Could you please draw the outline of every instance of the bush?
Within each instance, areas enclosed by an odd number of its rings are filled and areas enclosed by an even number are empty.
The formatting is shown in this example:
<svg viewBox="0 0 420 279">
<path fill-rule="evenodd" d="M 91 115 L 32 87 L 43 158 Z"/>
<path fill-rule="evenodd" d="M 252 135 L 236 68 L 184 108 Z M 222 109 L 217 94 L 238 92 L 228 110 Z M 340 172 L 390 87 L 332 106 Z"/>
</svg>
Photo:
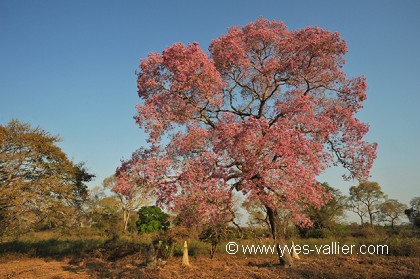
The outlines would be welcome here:
<svg viewBox="0 0 420 279">
<path fill-rule="evenodd" d="M 154 245 L 156 253 L 158 258 L 165 259 L 169 259 L 173 257 L 175 249 L 175 240 L 170 233 L 164 232 L 165 233 L 161 233 L 158 237 L 153 240 L 152 244 Z"/>
<path fill-rule="evenodd" d="M 165 213 L 157 206 L 144 206 L 139 209 L 138 213 L 139 219 L 136 223 L 138 232 L 142 233 L 155 232 L 165 231 L 169 228 L 170 222 L 168 221 L 169 215 Z"/>
<path fill-rule="evenodd" d="M 334 234 L 329 229 L 325 229 L 326 228 L 322 229 L 314 229 L 309 231 L 307 237 L 312 238 L 328 238 L 333 236 Z"/>
<path fill-rule="evenodd" d="M 394 238 L 387 241 L 386 241 L 389 246 L 389 255 L 395 256 L 420 257 L 420 244 L 418 239 L 414 238 Z"/>
</svg>

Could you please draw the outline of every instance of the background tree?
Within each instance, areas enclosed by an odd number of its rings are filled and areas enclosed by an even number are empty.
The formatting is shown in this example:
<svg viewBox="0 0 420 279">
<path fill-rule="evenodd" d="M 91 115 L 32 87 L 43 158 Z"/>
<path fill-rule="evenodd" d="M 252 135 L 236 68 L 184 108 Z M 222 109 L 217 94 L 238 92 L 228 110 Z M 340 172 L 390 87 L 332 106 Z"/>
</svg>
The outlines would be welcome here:
<svg viewBox="0 0 420 279">
<path fill-rule="evenodd" d="M 344 216 L 346 203 L 345 198 L 338 189 L 335 189 L 329 186 L 330 185 L 326 182 L 319 184 L 325 188 L 325 192 L 331 195 L 331 199 L 325 205 L 320 208 L 309 206 L 307 210 L 307 215 L 314 225 L 310 228 L 306 228 L 300 229 L 301 234 L 307 235 L 315 232 L 316 231 L 320 232 L 326 229 L 331 231 L 335 229 L 340 219 Z"/>
<path fill-rule="evenodd" d="M 406 205 L 401 203 L 397 200 L 393 199 L 387 199 L 387 200 L 378 206 L 380 213 L 380 220 L 384 222 L 389 222 L 391 225 L 392 229 L 394 229 L 394 224 L 399 221 L 399 220 L 404 214 L 405 208 L 406 210 Z"/>
<path fill-rule="evenodd" d="M 152 196 L 148 182 L 142 174 L 144 166 L 139 163 L 139 159 L 142 155 L 138 153 L 133 153 L 132 158 L 126 161 L 122 161 L 121 166 L 117 168 L 115 175 L 104 180 L 104 184 L 115 193 L 120 201 L 122 209 L 124 231 L 127 230 L 129 220 L 130 220 L 131 213 L 139 209 L 141 205 L 146 205 Z M 133 164 L 133 162 L 137 162 L 137 164 Z"/>
<path fill-rule="evenodd" d="M 138 215 L 137 228 L 140 233 L 156 232 L 165 231 L 169 228 L 170 222 L 168 221 L 169 215 L 162 211 L 161 207 L 155 206 L 142 206 L 138 211 Z"/>
<path fill-rule="evenodd" d="M 95 177 L 96 176 L 90 173 L 89 174 L 87 167 L 85 166 L 85 162 L 81 162 L 75 165 L 74 166 L 74 177 L 73 182 L 75 186 L 74 192 L 74 196 L 77 198 L 73 201 L 74 206 L 78 208 L 81 208 L 83 204 L 87 201 L 88 197 L 88 187 L 86 183 L 92 181 Z"/>
<path fill-rule="evenodd" d="M 205 225 L 199 235 L 199 239 L 204 242 L 209 243 L 210 243 L 211 246 L 210 251 L 210 257 L 212 260 L 217 250 L 217 248 L 221 241 L 226 235 L 227 229 L 226 223 L 219 223 L 217 224 L 213 224 L 206 226 Z"/>
<path fill-rule="evenodd" d="M 363 225 L 364 223 L 364 218 L 368 216 L 367 209 L 365 205 L 363 203 L 359 202 L 356 200 L 349 197 L 347 197 L 346 201 L 346 205 L 345 205 L 348 210 L 355 213 L 359 216 L 360 220 L 360 225 Z"/>
<path fill-rule="evenodd" d="M 242 192 L 246 198 L 258 200 L 266 207 L 273 236 L 282 246 L 286 243 L 280 216 L 286 212 L 294 223 L 303 226 L 311 225 L 310 220 L 304 213 L 308 204 L 319 208 L 328 202 L 328 197 L 316 180 L 317 176 L 333 163 L 340 163 L 349 171 L 345 177 L 362 181 L 367 178 L 375 156 L 376 145 L 361 140 L 368 131 L 368 126 L 355 117 L 366 97 L 366 82 L 363 77 L 347 78 L 342 69 L 344 62 L 343 56 L 347 51 L 346 44 L 339 35 L 317 27 L 309 27 L 301 30 L 291 31 L 281 22 L 267 20 L 262 18 L 243 27 L 233 27 L 224 35 L 212 42 L 209 49 L 210 57 L 195 43 L 185 46 L 181 43 L 176 43 L 161 53 L 152 53 L 141 61 L 138 77 L 138 94 L 142 101 L 137 107 L 136 121 L 149 135 L 149 141 L 152 145 L 144 162 L 146 178 L 156 187 L 158 203 L 173 210 L 182 205 L 183 195 L 200 196 L 210 196 L 196 205 L 199 212 L 211 212 L 224 202 L 229 203 L 234 190 Z M 287 254 L 279 259 L 281 264 L 292 265 L 292 258 Z"/>
<path fill-rule="evenodd" d="M 92 181 L 95 175 L 89 173 L 86 167 L 84 162 L 74 165 L 74 177 L 73 182 L 75 186 L 73 191 L 74 199 L 71 203 L 72 203 L 72 207 L 76 209 L 77 214 L 77 218 L 79 226 L 81 227 L 85 226 L 84 220 L 85 221 L 89 211 L 90 202 L 89 197 L 89 192 L 88 187 L 85 183 Z"/>
<path fill-rule="evenodd" d="M 85 218 L 83 221 L 84 226 L 97 228 L 101 231 L 107 231 L 116 234 L 117 230 L 121 230 L 122 225 L 118 226 L 119 221 L 121 218 L 121 208 L 119 200 L 113 196 L 107 196 L 105 193 L 105 188 L 102 186 L 95 186 L 89 190 L 89 196 L 86 208 L 86 213 Z"/>
<path fill-rule="evenodd" d="M 119 178 L 117 185 L 117 180 L 115 176 L 111 176 L 104 179 L 103 183 L 105 188 L 109 188 L 114 193 L 119 205 L 120 209 L 119 211 L 122 217 L 122 227 L 123 231 L 127 230 L 130 219 L 132 212 L 138 209 L 141 203 L 138 199 L 135 186 L 131 184 L 132 182 L 127 178 L 129 177 L 125 176 Z"/>
<path fill-rule="evenodd" d="M 256 201 L 246 200 L 243 204 L 243 206 L 247 211 L 249 214 L 248 222 L 248 226 L 252 229 L 253 227 L 267 229 L 268 232 L 270 229 L 270 224 L 268 218 L 267 212 L 265 206 L 258 201 Z"/>
<path fill-rule="evenodd" d="M 420 197 L 414 197 L 410 202 L 411 208 L 405 210 L 404 214 L 405 213 L 409 219 L 410 222 L 417 227 L 419 227 L 420 229 Z"/>
<path fill-rule="evenodd" d="M 356 186 L 352 186 L 349 191 L 350 195 L 348 199 L 348 209 L 358 214 L 361 219 L 363 225 L 363 216 L 368 216 L 369 218 L 370 224 L 373 228 L 374 217 L 380 212 L 379 205 L 385 201 L 386 195 L 382 192 L 381 188 L 377 182 L 363 182 Z"/>
<path fill-rule="evenodd" d="M 69 225 L 74 223 L 82 202 L 86 196 L 86 186 L 84 182 L 91 180 L 94 176 L 88 173 L 83 164 L 73 164 L 56 144 L 60 139 L 39 128 L 33 128 L 28 124 L 22 123 L 16 120 L 12 120 L 5 126 L 0 126 L 0 208 L 4 231 L 12 228 L 26 230 L 46 224 L 53 227 L 59 223 Z"/>
</svg>

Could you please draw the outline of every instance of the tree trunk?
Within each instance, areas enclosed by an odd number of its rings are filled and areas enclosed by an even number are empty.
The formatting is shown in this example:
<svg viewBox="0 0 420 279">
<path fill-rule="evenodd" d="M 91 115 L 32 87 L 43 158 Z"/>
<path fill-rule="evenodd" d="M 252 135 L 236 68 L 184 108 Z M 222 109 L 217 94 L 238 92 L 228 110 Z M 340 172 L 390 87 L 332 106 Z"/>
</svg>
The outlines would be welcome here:
<svg viewBox="0 0 420 279">
<path fill-rule="evenodd" d="M 363 215 L 359 214 L 358 214 L 360 218 L 360 223 L 361 221 L 360 225 L 363 226 Z"/>
<path fill-rule="evenodd" d="M 371 228 L 373 228 L 373 213 L 369 213 L 370 223 Z"/>
<path fill-rule="evenodd" d="M 211 244 L 210 253 L 210 258 L 213 259 L 217 248 L 217 244 L 213 243 Z"/>
<path fill-rule="evenodd" d="M 124 231 L 128 230 L 127 229 L 130 215 L 130 211 L 128 210 L 124 210 L 123 215 Z"/>
<path fill-rule="evenodd" d="M 285 247 L 286 243 L 285 234 L 282 228 L 282 222 L 279 215 L 275 209 L 274 210 L 270 207 L 266 206 L 267 213 L 273 238 L 276 242 L 276 249 L 278 254 L 279 260 L 280 265 L 288 267 L 293 267 L 293 260 L 291 255 L 289 251 L 290 247 Z"/>
</svg>

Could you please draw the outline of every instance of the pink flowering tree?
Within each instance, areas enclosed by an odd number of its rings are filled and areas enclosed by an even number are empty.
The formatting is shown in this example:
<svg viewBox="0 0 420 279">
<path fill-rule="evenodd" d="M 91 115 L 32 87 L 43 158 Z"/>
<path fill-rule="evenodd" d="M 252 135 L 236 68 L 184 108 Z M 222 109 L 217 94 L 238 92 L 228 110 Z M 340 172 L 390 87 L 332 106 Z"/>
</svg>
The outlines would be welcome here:
<svg viewBox="0 0 420 279">
<path fill-rule="evenodd" d="M 138 113 L 135 117 L 138 126 L 146 128 L 152 148 L 145 153 L 141 163 L 144 168 L 142 174 L 155 189 L 158 202 L 170 209 L 181 209 L 192 201 L 201 221 L 222 219 L 231 208 L 233 191 L 241 192 L 248 200 L 257 200 L 266 208 L 273 236 L 280 246 L 286 244 L 281 215 L 286 212 L 289 220 L 301 226 L 311 226 L 310 220 L 303 214 L 307 206 L 321 207 L 328 202 L 329 196 L 316 181 L 317 176 L 333 164 L 340 164 L 349 171 L 343 177 L 363 181 L 367 178 L 376 154 L 376 145 L 362 140 L 368 130 L 368 125 L 358 120 L 355 115 L 362 107 L 362 103 L 366 98 L 367 85 L 364 77 L 348 78 L 342 69 L 344 64 L 343 56 L 347 51 L 346 43 L 338 34 L 316 27 L 309 27 L 291 32 L 282 22 L 266 20 L 262 18 L 243 27 L 232 27 L 226 34 L 211 42 L 208 55 L 195 42 L 186 46 L 181 43 L 175 43 L 161 53 L 151 53 L 141 61 L 138 77 L 138 93 L 142 102 L 136 106 Z M 292 258 L 287 254 L 279 259 L 282 265 L 292 265 Z"/>
<path fill-rule="evenodd" d="M 129 160 L 123 161 L 121 162 L 121 166 L 117 168 L 116 172 L 112 180 L 111 190 L 116 194 L 120 202 L 123 216 L 123 227 L 126 232 L 130 218 L 132 212 L 140 208 L 140 206 L 147 204 L 151 197 L 153 192 L 144 176 L 144 171 L 140 168 L 143 166 L 140 162 L 139 157 L 139 153 L 135 152 Z"/>
</svg>

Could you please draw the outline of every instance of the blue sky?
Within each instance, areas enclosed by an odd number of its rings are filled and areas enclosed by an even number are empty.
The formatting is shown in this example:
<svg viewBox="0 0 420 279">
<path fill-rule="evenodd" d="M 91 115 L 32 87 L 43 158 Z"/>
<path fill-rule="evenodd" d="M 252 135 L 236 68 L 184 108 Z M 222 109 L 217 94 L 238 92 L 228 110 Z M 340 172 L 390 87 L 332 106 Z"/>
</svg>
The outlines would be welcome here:
<svg viewBox="0 0 420 279">
<path fill-rule="evenodd" d="M 420 1 L 186 1 L 12 1 L 0 0 L 0 124 L 6 124 L 12 117 L 39 126 L 55 134 L 61 135 L 64 141 L 59 144 L 72 160 L 86 162 L 87 166 L 98 177 L 91 185 L 99 185 L 102 179 L 112 174 L 122 158 L 128 158 L 133 151 L 145 143 L 145 133 L 134 124 L 135 105 L 138 101 L 135 72 L 141 59 L 152 51 L 161 51 L 175 42 L 198 42 L 206 50 L 210 42 L 226 32 L 228 27 L 247 24 L 260 16 L 283 21 L 291 30 L 311 26 L 318 26 L 340 33 L 347 42 L 349 51 L 345 70 L 349 76 L 366 75 L 369 84 L 368 99 L 359 117 L 372 126 L 366 139 L 378 142 L 378 157 L 372 171 L 372 180 L 379 182 L 386 194 L 407 204 L 413 196 L 420 196 L 420 77 L 420 30 Z M 342 182 L 340 169 L 333 169 L 320 178 L 347 194 L 350 183 Z"/>
</svg>

